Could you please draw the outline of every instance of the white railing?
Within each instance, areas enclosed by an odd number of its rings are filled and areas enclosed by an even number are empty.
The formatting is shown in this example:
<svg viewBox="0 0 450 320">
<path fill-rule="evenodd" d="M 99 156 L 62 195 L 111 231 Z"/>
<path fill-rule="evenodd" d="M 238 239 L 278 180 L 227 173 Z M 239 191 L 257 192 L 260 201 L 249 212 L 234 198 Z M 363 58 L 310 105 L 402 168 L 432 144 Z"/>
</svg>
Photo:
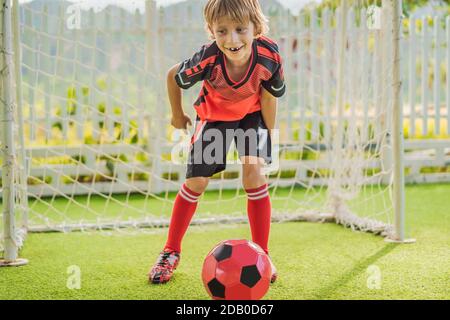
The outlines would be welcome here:
<svg viewBox="0 0 450 320">
<path fill-rule="evenodd" d="M 433 17 L 412 17 L 404 25 L 404 36 L 402 40 L 403 60 L 402 59 L 404 114 L 408 122 L 409 132 L 408 136 L 413 137 L 417 136 L 428 137 L 433 135 L 450 137 L 450 81 L 448 80 L 450 71 L 450 15 L 445 18 Z"/>
</svg>

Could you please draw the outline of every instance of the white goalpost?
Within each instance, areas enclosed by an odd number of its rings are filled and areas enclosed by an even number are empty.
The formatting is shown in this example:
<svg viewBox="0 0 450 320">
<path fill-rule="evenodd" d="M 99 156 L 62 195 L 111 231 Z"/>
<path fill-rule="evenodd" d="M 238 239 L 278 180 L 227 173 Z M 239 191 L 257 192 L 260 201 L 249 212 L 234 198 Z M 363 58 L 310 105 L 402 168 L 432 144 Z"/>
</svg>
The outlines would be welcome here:
<svg viewBox="0 0 450 320">
<path fill-rule="evenodd" d="M 170 127 L 170 111 L 165 86 L 165 72 L 172 65 L 185 59 L 208 40 L 202 24 L 201 9 L 205 1 L 187 1 L 177 5 L 160 8 L 151 0 L 136 1 L 142 6 L 135 10 L 109 6 L 101 10 L 86 10 L 72 3 L 61 1 L 58 5 L 39 0 L 23 4 L 16 0 L 2 0 L 1 24 L 2 186 L 3 217 L 0 230 L 0 265 L 24 264 L 18 253 L 27 232 L 133 230 L 168 226 L 174 197 L 184 181 L 186 154 L 189 136 Z M 405 229 L 402 104 L 400 68 L 401 1 L 385 0 L 380 8 L 375 0 L 342 0 L 339 7 L 323 5 L 306 7 L 296 15 L 276 5 L 263 9 L 270 19 L 270 37 L 277 41 L 283 60 L 288 93 L 280 100 L 277 118 L 278 137 L 273 146 L 275 164 L 267 175 L 272 203 L 273 221 L 332 221 L 354 230 L 371 232 L 396 242 L 409 242 Z M 246 222 L 245 193 L 242 188 L 242 171 L 233 147 L 228 156 L 227 170 L 214 176 L 200 202 L 193 224 Z M 194 121 L 195 114 L 192 106 L 200 89 L 196 87 L 184 93 L 184 108 Z M 190 33 L 178 28 L 185 23 L 191 26 Z M 377 25 L 373 9 L 380 13 L 381 23 Z"/>
<path fill-rule="evenodd" d="M 16 146 L 17 140 L 19 136 L 16 113 L 18 111 L 15 104 L 14 75 L 15 71 L 13 55 L 14 50 L 13 41 L 13 27 L 12 1 L 2 0 L 1 5 L 1 54 L 0 67 L 2 80 L 1 83 L 1 104 L 2 110 L 1 114 L 2 132 L 1 142 L 2 150 L 2 210 L 3 228 L 0 248 L 3 249 L 3 258 L 0 257 L 0 266 L 18 266 L 27 264 L 28 260 L 18 257 L 19 250 L 23 243 L 26 233 L 26 205 L 24 183 L 24 168 L 18 163 L 23 160 L 23 156 L 17 156 L 22 153 L 23 149 Z"/>
</svg>

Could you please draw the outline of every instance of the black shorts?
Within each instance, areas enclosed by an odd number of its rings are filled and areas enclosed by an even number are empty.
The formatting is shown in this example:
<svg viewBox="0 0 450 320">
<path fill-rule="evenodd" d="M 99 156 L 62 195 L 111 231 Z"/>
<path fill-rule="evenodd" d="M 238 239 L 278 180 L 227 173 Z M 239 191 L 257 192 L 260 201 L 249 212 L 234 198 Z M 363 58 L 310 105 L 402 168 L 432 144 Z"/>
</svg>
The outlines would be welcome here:
<svg viewBox="0 0 450 320">
<path fill-rule="evenodd" d="M 235 121 L 213 121 L 215 122 L 202 121 L 197 117 L 191 141 L 187 169 L 186 178 L 197 177 L 210 177 L 217 173 L 225 170 L 227 154 L 233 140 L 234 140 L 239 157 L 246 156 L 254 156 L 263 158 L 266 164 L 272 163 L 271 152 L 271 141 L 269 132 L 263 120 L 261 110 L 247 115 L 243 119 Z"/>
</svg>

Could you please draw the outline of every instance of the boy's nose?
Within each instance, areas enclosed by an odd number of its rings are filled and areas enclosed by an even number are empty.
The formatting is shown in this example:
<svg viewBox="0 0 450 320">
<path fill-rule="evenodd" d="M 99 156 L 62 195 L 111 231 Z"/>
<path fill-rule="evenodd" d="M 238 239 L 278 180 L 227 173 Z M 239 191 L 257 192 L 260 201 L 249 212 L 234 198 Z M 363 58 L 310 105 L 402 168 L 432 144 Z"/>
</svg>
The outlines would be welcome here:
<svg viewBox="0 0 450 320">
<path fill-rule="evenodd" d="M 237 43 L 239 39 L 238 33 L 236 31 L 232 31 L 230 34 L 230 42 L 233 43 Z"/>
</svg>

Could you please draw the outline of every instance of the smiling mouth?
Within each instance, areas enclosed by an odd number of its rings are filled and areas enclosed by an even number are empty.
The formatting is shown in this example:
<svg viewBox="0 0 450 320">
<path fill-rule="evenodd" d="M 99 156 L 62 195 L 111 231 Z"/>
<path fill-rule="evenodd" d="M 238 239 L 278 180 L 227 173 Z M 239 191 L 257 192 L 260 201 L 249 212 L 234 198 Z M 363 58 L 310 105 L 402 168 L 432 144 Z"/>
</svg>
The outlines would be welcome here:
<svg viewBox="0 0 450 320">
<path fill-rule="evenodd" d="M 240 47 L 225 48 L 227 49 L 227 50 L 233 53 L 239 52 L 244 46 L 244 45 Z"/>
</svg>

